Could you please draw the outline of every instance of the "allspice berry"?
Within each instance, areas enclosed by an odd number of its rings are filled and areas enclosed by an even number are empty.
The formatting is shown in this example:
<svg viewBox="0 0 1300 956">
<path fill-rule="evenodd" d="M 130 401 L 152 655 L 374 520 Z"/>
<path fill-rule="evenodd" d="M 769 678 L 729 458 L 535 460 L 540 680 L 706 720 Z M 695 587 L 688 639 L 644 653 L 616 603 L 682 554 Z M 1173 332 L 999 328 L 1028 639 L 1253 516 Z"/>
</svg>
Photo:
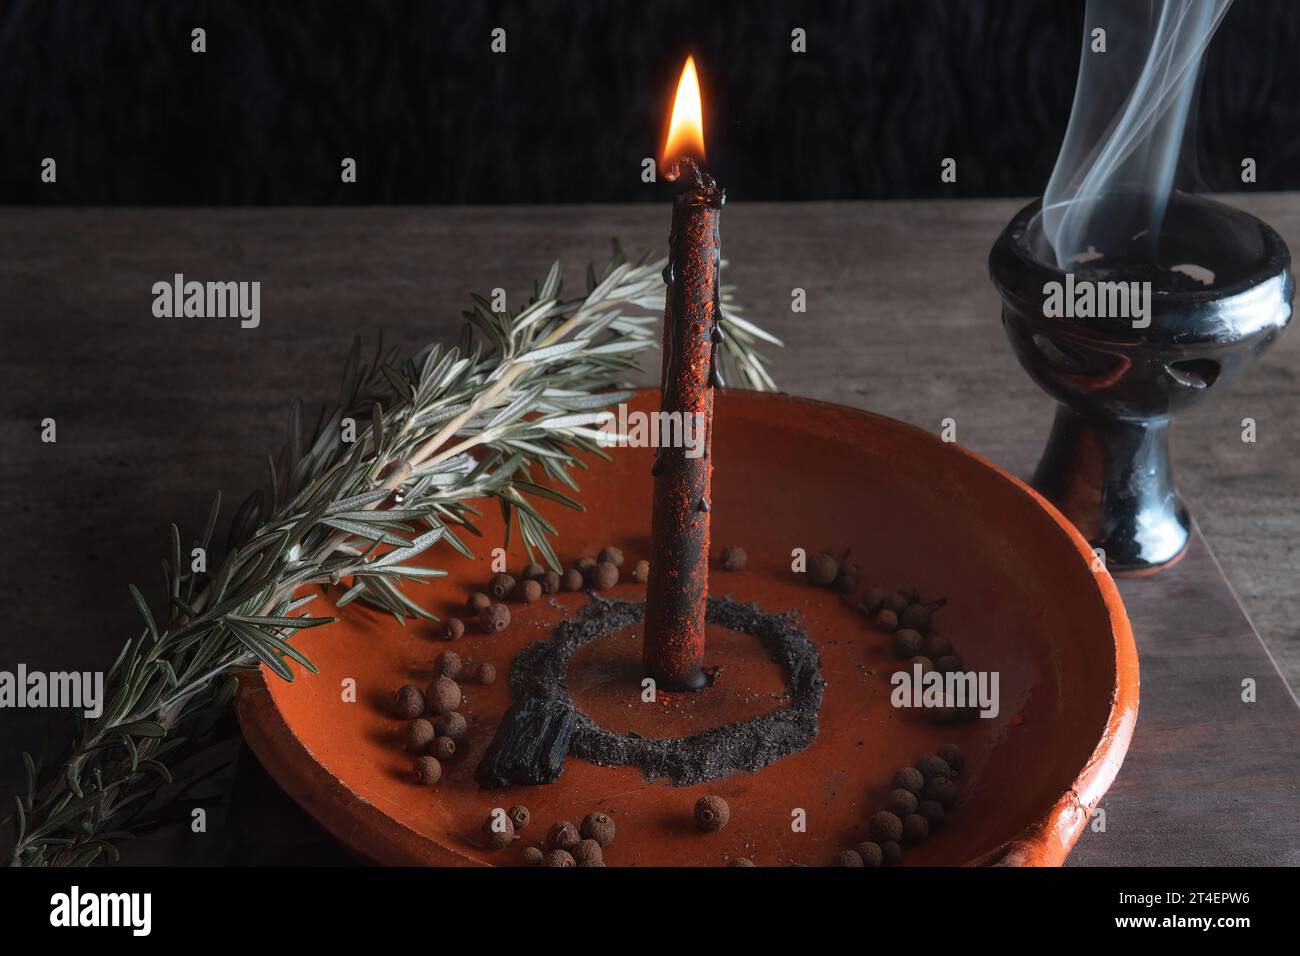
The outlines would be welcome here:
<svg viewBox="0 0 1300 956">
<path fill-rule="evenodd" d="M 452 617 L 447 620 L 444 626 L 444 638 L 447 640 L 456 640 L 462 637 L 465 631 L 465 625 L 463 619 Z"/>
<path fill-rule="evenodd" d="M 919 654 L 923 638 L 919 632 L 909 629 L 900 629 L 894 634 L 893 643 L 893 652 L 896 658 L 903 659 L 909 659 Z"/>
<path fill-rule="evenodd" d="M 580 590 L 584 584 L 584 577 L 582 572 L 576 569 L 569 569 L 563 575 L 561 579 L 561 589 L 566 592 L 572 592 Z"/>
<path fill-rule="evenodd" d="M 479 664 L 475 672 L 475 678 L 479 684 L 484 686 L 492 684 L 496 679 L 497 674 L 494 665 L 489 662 L 484 662 Z"/>
<path fill-rule="evenodd" d="M 928 781 L 935 777 L 948 777 L 952 774 L 950 767 L 941 757 L 928 755 L 917 759 L 915 763 L 916 769 L 920 771 L 924 778 Z"/>
<path fill-rule="evenodd" d="M 721 553 L 720 560 L 721 565 L 724 570 L 736 572 L 744 570 L 747 564 L 747 554 L 743 548 L 739 546 L 732 545 L 724 548 Z"/>
<path fill-rule="evenodd" d="M 540 579 L 544 573 L 544 569 L 539 565 L 535 563 L 530 563 L 523 568 L 520 577 L 524 580 Z"/>
<path fill-rule="evenodd" d="M 864 862 L 860 855 L 854 850 L 845 850 L 838 853 L 833 859 L 832 866 L 839 867 L 855 867 L 860 868 L 864 866 Z"/>
<path fill-rule="evenodd" d="M 884 866 L 896 866 L 901 864 L 903 855 L 901 845 L 896 841 L 887 841 L 880 844 L 882 855 L 882 861 Z"/>
<path fill-rule="evenodd" d="M 924 637 L 922 644 L 922 653 L 934 660 L 950 655 L 952 651 L 952 643 L 946 638 L 937 634 L 931 634 Z"/>
<path fill-rule="evenodd" d="M 697 828 L 704 832 L 716 832 L 725 827 L 729 821 L 730 815 L 730 809 L 728 804 L 721 796 L 709 795 L 700 798 L 696 803 L 694 809 L 694 819 Z"/>
<path fill-rule="evenodd" d="M 583 839 L 570 851 L 577 865 L 581 866 L 593 862 L 603 862 L 603 854 L 601 846 L 595 839 Z"/>
<path fill-rule="evenodd" d="M 858 579 L 852 575 L 841 574 L 836 580 L 834 584 L 835 590 L 843 594 L 848 595 L 854 593 L 858 587 Z"/>
<path fill-rule="evenodd" d="M 484 821 L 482 827 L 482 835 L 487 849 L 499 850 L 509 846 L 514 839 L 515 835 L 514 827 L 509 817 L 504 811 L 494 810 Z"/>
<path fill-rule="evenodd" d="M 553 570 L 546 570 L 540 579 L 542 588 L 544 594 L 553 594 L 558 592 L 561 587 L 561 577 L 559 573 Z"/>
<path fill-rule="evenodd" d="M 883 854 L 880 845 L 871 841 L 867 841 L 856 845 L 855 850 L 862 861 L 863 865 L 868 868 L 873 868 L 881 866 L 883 861 Z"/>
<path fill-rule="evenodd" d="M 458 743 L 464 740 L 468 734 L 468 724 L 463 715 L 456 711 L 452 711 L 439 717 L 434 725 L 436 734 L 441 737 L 447 737 Z"/>
<path fill-rule="evenodd" d="M 446 677 L 454 681 L 459 679 L 464 669 L 464 664 L 460 655 L 453 651 L 445 651 L 436 656 L 434 667 L 435 674 Z"/>
<path fill-rule="evenodd" d="M 913 846 L 921 843 L 929 836 L 929 823 L 925 817 L 917 813 L 912 813 L 902 818 L 902 841 L 904 845 Z"/>
<path fill-rule="evenodd" d="M 946 812 L 941 804 L 933 800 L 924 800 L 919 803 L 917 812 L 927 820 L 931 830 L 937 829 L 944 823 Z"/>
<path fill-rule="evenodd" d="M 422 785 L 431 786 L 437 784 L 441 778 L 442 770 L 440 763 L 435 757 L 426 755 L 415 758 L 414 769 L 417 781 Z"/>
<path fill-rule="evenodd" d="M 574 569 L 585 575 L 597 564 L 596 560 L 588 556 L 585 556 L 578 559 L 574 564 Z"/>
<path fill-rule="evenodd" d="M 937 755 L 947 763 L 952 771 L 953 775 L 959 774 L 963 768 L 965 763 L 963 751 L 954 743 L 949 743 L 944 745 L 938 750 Z"/>
<path fill-rule="evenodd" d="M 516 586 L 516 579 L 508 573 L 497 573 L 490 580 L 488 587 L 488 593 L 497 600 L 504 599 L 510 595 Z"/>
<path fill-rule="evenodd" d="M 947 810 L 952 808 L 958 802 L 959 792 L 957 786 L 947 778 L 937 776 L 928 781 L 922 795 L 927 800 L 935 800 Z"/>
<path fill-rule="evenodd" d="M 577 862 L 577 866 L 581 868 L 599 868 L 607 866 L 603 860 L 599 859 L 588 859 Z"/>
<path fill-rule="evenodd" d="M 930 673 L 934 669 L 934 665 L 931 659 L 923 655 L 916 655 L 908 660 L 908 666 L 910 671 L 915 665 L 920 665 L 922 674 Z"/>
<path fill-rule="evenodd" d="M 616 827 L 612 818 L 602 812 L 593 812 L 586 815 L 581 822 L 580 829 L 580 835 L 585 839 L 593 839 L 602 847 L 609 845 L 615 838 Z"/>
<path fill-rule="evenodd" d="M 429 686 L 426 692 L 427 705 L 430 713 L 437 715 L 443 715 L 455 710 L 459 707 L 462 701 L 462 692 L 456 681 L 444 675 L 439 675 Z"/>
<path fill-rule="evenodd" d="M 895 814 L 888 811 L 878 811 L 870 817 L 869 824 L 872 837 L 879 843 L 890 842 L 898 842 L 902 835 L 902 820 Z"/>
<path fill-rule="evenodd" d="M 412 721 L 407 729 L 405 746 L 411 753 L 421 753 L 426 749 L 436 736 L 433 724 L 425 718 L 419 718 Z"/>
<path fill-rule="evenodd" d="M 546 867 L 574 867 L 576 863 L 573 857 L 569 852 L 559 849 L 555 849 L 547 852 L 543 858 L 542 865 Z"/>
<path fill-rule="evenodd" d="M 887 810 L 904 819 L 907 815 L 916 813 L 919 802 L 917 795 L 908 789 L 900 788 L 890 791 L 887 800 Z"/>
<path fill-rule="evenodd" d="M 874 615 L 884 606 L 884 602 L 887 596 L 883 590 L 878 588 L 869 588 L 864 594 L 861 603 L 870 613 Z"/>
<path fill-rule="evenodd" d="M 448 736 L 437 736 L 430 747 L 430 751 L 432 755 L 441 761 L 449 760 L 454 757 L 457 749 L 455 740 Z"/>
<path fill-rule="evenodd" d="M 485 632 L 494 633 L 504 630 L 510 623 L 511 617 L 508 607 L 503 604 L 492 604 L 481 613 L 481 624 Z"/>
<path fill-rule="evenodd" d="M 918 604 L 910 604 L 900 613 L 900 622 L 902 626 L 914 629 L 924 634 L 928 631 L 932 618 L 933 610 L 930 606 Z"/>
<path fill-rule="evenodd" d="M 546 839 L 547 848 L 551 850 L 562 850 L 571 852 L 574 847 L 581 841 L 581 837 L 577 829 L 568 821 L 560 820 L 553 824 L 549 830 Z"/>
<path fill-rule="evenodd" d="M 542 594 L 542 585 L 540 581 L 533 579 L 527 579 L 517 583 L 513 592 L 514 598 L 522 603 L 530 604 L 539 600 Z"/>
<path fill-rule="evenodd" d="M 531 820 L 531 814 L 527 807 L 522 805 L 513 805 L 507 811 L 507 815 L 510 819 L 516 831 L 522 830 L 527 827 Z"/>
<path fill-rule="evenodd" d="M 619 581 L 619 569 L 614 563 L 607 561 L 601 561 L 592 570 L 589 576 L 591 586 L 597 590 L 604 590 L 614 587 Z"/>
<path fill-rule="evenodd" d="M 903 595 L 896 592 L 888 595 L 885 600 L 883 606 L 898 615 L 900 615 L 904 612 L 911 602 Z"/>
<path fill-rule="evenodd" d="M 536 866 L 542 864 L 544 857 L 543 851 L 539 848 L 534 846 L 529 846 L 523 852 L 523 858 L 525 863 L 529 865 Z"/>
<path fill-rule="evenodd" d="M 892 787 L 910 791 L 915 794 L 919 794 L 924 787 L 925 779 L 922 773 L 916 767 L 902 767 L 892 777 Z"/>
<path fill-rule="evenodd" d="M 961 659 L 954 655 L 940 656 L 935 662 L 936 669 L 945 674 L 961 670 L 962 664 Z"/>
<path fill-rule="evenodd" d="M 727 862 L 726 867 L 756 867 L 756 865 L 750 858 L 733 858 Z"/>
<path fill-rule="evenodd" d="M 808 562 L 807 572 L 812 583 L 821 586 L 830 586 L 839 575 L 839 562 L 830 553 L 822 552 L 811 557 Z"/>
<path fill-rule="evenodd" d="M 598 558 L 598 562 L 608 562 L 614 564 L 617 568 L 621 569 L 624 565 L 625 560 L 623 552 L 618 548 L 614 546 L 607 546 L 599 552 Z"/>
<path fill-rule="evenodd" d="M 473 592 L 467 600 L 467 607 L 471 616 L 477 616 L 487 609 L 492 603 L 491 597 L 487 594 L 482 592 Z"/>
<path fill-rule="evenodd" d="M 896 631 L 898 627 L 898 619 L 896 613 L 888 608 L 882 607 L 874 616 L 873 620 L 877 628 L 886 633 L 892 633 Z"/>
<path fill-rule="evenodd" d="M 649 573 L 649 561 L 643 559 L 636 562 L 631 573 L 631 577 L 634 582 L 643 584 L 648 581 Z"/>
<path fill-rule="evenodd" d="M 397 716 L 403 719 L 413 719 L 423 715 L 426 707 L 425 696 L 419 688 L 409 684 L 399 688 L 395 695 L 395 704 L 394 708 Z"/>
</svg>

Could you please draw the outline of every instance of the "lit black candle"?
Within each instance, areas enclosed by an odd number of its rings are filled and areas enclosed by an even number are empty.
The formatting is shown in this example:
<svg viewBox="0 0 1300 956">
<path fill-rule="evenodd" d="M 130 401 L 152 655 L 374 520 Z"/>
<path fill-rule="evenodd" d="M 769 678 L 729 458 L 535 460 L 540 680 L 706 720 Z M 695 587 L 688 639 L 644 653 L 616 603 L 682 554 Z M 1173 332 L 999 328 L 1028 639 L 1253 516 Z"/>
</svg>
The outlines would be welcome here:
<svg viewBox="0 0 1300 956">
<path fill-rule="evenodd" d="M 659 447 L 655 461 L 650 570 L 647 591 L 643 656 L 647 673 L 664 689 L 694 690 L 707 683 L 702 666 L 705 644 L 712 460 L 710 452 L 714 388 L 723 385 L 716 357 L 722 339 L 719 285 L 719 221 L 725 193 L 702 168 L 704 153 L 701 99 L 693 59 L 688 58 L 679 81 L 664 156 L 665 177 L 684 186 L 674 198 L 666 281 L 661 398 L 661 421 L 681 419 L 683 435 L 689 424 L 703 438 L 702 453 L 692 452 L 689 447 Z"/>
</svg>

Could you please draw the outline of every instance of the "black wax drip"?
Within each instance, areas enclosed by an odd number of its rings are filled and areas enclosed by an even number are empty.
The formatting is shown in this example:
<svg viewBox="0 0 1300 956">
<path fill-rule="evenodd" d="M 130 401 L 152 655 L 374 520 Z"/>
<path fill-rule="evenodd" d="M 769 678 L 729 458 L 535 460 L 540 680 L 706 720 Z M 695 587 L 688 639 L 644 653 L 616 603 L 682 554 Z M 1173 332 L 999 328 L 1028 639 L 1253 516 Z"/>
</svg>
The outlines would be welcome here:
<svg viewBox="0 0 1300 956">
<path fill-rule="evenodd" d="M 673 346 L 676 335 L 675 323 L 683 321 L 684 304 L 681 300 L 683 293 L 678 282 L 677 257 L 679 240 L 677 212 L 675 208 L 669 239 L 669 256 L 661 277 L 667 285 L 666 298 L 664 340 L 665 355 L 665 385 L 675 379 L 679 358 Z M 720 225 L 714 217 L 713 310 L 710 332 L 710 346 L 708 385 L 713 388 L 726 387 L 718 359 L 718 349 L 726 338 L 721 326 L 720 261 Z M 698 190 L 706 197 L 705 201 L 717 203 L 720 208 L 726 196 L 692 159 L 681 159 L 672 180 L 686 174 L 693 183 L 688 189 Z M 651 470 L 651 476 L 657 476 L 661 471 L 665 448 L 661 446 L 657 449 Z M 711 419 L 705 437 L 704 457 L 709 458 L 711 451 Z M 707 502 L 703 502 L 703 510 L 708 511 Z"/>
<path fill-rule="evenodd" d="M 680 305 L 675 299 L 677 288 L 676 252 L 678 242 L 677 215 L 674 213 L 669 239 L 669 251 L 667 263 L 662 273 L 663 280 L 667 286 L 663 346 L 666 351 L 664 380 L 661 388 L 666 389 L 675 376 L 676 357 L 673 345 L 675 338 L 675 330 L 673 325 L 678 315 Z M 656 452 L 651 471 L 652 477 L 660 475 L 665 448 L 661 443 Z"/>
<path fill-rule="evenodd" d="M 724 388 L 725 384 L 718 358 L 719 347 L 725 340 L 725 334 L 721 327 L 720 260 L 720 227 L 717 219 L 715 219 L 714 230 L 714 245 L 715 251 L 712 325 L 710 333 L 711 342 L 709 384 L 715 388 Z"/>
</svg>

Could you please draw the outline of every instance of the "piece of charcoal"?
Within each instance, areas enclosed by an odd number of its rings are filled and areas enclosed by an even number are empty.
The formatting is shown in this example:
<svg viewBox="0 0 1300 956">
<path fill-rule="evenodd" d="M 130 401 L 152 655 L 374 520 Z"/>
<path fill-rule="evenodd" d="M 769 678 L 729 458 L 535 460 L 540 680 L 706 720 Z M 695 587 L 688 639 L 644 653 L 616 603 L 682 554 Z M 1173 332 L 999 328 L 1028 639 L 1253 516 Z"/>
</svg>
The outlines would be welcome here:
<svg viewBox="0 0 1300 956">
<path fill-rule="evenodd" d="M 508 708 L 492 742 L 475 772 L 475 778 L 481 788 L 487 789 L 520 785 L 551 784 L 563 774 L 571 734 L 575 725 L 575 714 L 567 703 L 551 699 L 529 698 Z"/>
</svg>

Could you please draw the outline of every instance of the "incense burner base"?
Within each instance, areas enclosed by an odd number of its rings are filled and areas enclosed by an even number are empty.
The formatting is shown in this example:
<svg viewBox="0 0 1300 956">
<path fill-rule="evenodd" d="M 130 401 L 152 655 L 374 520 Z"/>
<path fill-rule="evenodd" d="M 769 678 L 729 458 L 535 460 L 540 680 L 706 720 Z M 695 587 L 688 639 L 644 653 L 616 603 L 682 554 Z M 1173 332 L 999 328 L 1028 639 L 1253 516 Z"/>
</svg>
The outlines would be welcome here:
<svg viewBox="0 0 1300 956">
<path fill-rule="evenodd" d="M 1191 520 L 1175 489 L 1167 433 L 1176 413 L 1217 393 L 1258 359 L 1290 323 L 1294 285 L 1287 246 L 1270 226 L 1239 209 L 1178 192 L 1171 197 L 1156 252 L 1160 267 L 1132 252 L 1074 267 L 1078 275 L 1059 268 L 1044 234 L 1039 202 L 1029 204 L 1012 219 L 990 253 L 990 274 L 1003 299 L 1002 324 L 1020 362 L 1037 384 L 1061 403 L 1050 438 L 1032 483 L 1074 522 L 1113 572 L 1131 574 L 1151 573 L 1177 560 L 1187 545 Z M 1094 296 L 1085 310 L 1074 309 L 1075 291 Z M 1120 304 L 1119 314 L 1110 314 L 1103 304 Z M 1141 306 L 1143 280 L 1147 286 L 1145 315 Z M 1207 287 L 1191 276 L 1212 277 Z"/>
<path fill-rule="evenodd" d="M 1110 571 L 1136 574 L 1169 566 L 1184 554 L 1192 531 L 1190 515 L 1174 487 L 1168 445 L 1169 417 L 1156 417 L 1144 420 L 1090 419 L 1059 405 L 1051 434 L 1032 479 L 1033 486 L 1070 515 Z"/>
</svg>

